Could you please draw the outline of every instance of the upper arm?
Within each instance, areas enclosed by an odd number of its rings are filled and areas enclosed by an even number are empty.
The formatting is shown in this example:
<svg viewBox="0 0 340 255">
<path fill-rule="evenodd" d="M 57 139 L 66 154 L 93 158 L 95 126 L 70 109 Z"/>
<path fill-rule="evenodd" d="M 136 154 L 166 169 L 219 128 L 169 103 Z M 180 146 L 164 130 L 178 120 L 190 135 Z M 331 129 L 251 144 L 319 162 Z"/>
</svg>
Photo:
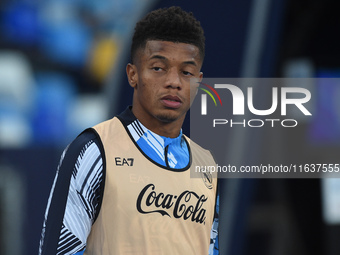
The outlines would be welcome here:
<svg viewBox="0 0 340 255">
<path fill-rule="evenodd" d="M 53 185 L 51 191 L 45 215 L 45 219 L 41 237 L 39 254 L 55 254 L 58 252 L 61 254 L 71 254 L 83 248 L 86 244 L 86 239 L 91 227 L 99 212 L 103 193 L 105 171 L 103 161 L 103 149 L 99 139 L 93 131 L 89 130 L 83 133 L 74 140 L 65 150 L 61 158 Z"/>
<path fill-rule="evenodd" d="M 219 235 L 218 231 L 219 225 L 219 189 L 217 188 L 216 200 L 215 204 L 215 208 L 214 219 L 211 230 L 210 243 L 209 251 L 209 255 L 218 255 L 219 253 Z"/>
</svg>

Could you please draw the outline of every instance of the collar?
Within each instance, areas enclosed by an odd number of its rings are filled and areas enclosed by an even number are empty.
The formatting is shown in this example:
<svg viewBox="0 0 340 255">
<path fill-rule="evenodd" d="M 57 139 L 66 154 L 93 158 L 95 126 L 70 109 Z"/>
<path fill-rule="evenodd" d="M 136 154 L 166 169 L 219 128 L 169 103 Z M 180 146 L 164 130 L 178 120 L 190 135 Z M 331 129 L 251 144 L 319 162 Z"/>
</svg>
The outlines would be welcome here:
<svg viewBox="0 0 340 255">
<path fill-rule="evenodd" d="M 140 139 L 139 138 L 143 136 L 146 132 L 158 138 L 162 138 L 164 142 L 164 147 L 165 147 L 170 144 L 180 146 L 183 141 L 183 135 L 182 130 L 181 128 L 179 136 L 175 138 L 171 138 L 159 135 L 146 128 L 135 116 L 132 112 L 132 106 L 128 106 L 122 113 L 117 116 L 122 122 L 126 128 L 128 128 L 133 138 L 136 142 Z"/>
</svg>

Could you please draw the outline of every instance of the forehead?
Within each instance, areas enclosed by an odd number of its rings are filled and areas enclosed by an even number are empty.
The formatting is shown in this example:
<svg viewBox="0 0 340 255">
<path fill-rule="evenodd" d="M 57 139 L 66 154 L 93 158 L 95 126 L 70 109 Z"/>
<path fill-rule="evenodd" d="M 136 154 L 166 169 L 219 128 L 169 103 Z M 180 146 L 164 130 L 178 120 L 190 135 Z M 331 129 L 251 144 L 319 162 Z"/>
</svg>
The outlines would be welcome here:
<svg viewBox="0 0 340 255">
<path fill-rule="evenodd" d="M 151 40 L 147 42 L 145 48 L 141 50 L 139 55 L 142 60 L 146 60 L 150 59 L 154 56 L 158 55 L 170 60 L 189 61 L 194 61 L 201 65 L 201 59 L 198 47 L 194 45 L 185 43 L 181 43 L 166 41 Z"/>
</svg>

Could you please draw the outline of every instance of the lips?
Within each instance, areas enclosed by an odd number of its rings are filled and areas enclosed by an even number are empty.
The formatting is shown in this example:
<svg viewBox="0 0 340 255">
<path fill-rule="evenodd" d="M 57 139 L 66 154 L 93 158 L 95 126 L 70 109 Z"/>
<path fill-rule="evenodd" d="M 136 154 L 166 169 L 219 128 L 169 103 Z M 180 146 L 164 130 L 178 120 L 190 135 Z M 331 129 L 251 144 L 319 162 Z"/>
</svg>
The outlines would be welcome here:
<svg viewBox="0 0 340 255">
<path fill-rule="evenodd" d="M 161 99 L 162 103 L 168 108 L 172 108 L 175 109 L 179 108 L 182 104 L 182 102 L 179 97 L 170 95 L 168 95 L 162 98 Z"/>
</svg>

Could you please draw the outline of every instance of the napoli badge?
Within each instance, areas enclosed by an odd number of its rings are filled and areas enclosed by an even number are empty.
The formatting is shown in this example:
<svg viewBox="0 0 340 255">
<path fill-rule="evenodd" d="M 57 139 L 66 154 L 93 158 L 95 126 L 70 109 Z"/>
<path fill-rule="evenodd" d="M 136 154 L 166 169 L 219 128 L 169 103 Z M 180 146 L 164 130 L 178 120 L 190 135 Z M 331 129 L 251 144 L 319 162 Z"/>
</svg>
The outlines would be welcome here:
<svg viewBox="0 0 340 255">
<path fill-rule="evenodd" d="M 213 187 L 213 176 L 210 170 L 205 168 L 202 168 L 200 172 L 201 174 L 202 179 L 204 183 L 208 189 L 212 189 Z"/>
</svg>

